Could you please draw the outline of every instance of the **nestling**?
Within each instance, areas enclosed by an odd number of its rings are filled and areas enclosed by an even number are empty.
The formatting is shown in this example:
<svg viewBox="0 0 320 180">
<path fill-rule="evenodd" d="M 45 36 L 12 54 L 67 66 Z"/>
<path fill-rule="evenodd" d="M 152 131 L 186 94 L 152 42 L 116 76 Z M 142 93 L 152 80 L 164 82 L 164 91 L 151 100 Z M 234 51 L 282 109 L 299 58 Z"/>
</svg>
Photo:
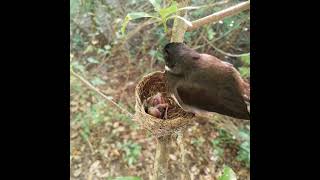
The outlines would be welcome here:
<svg viewBox="0 0 320 180">
<path fill-rule="evenodd" d="M 169 105 L 165 101 L 164 96 L 163 94 L 158 92 L 157 94 L 151 97 L 147 98 L 148 99 L 144 101 L 144 106 L 147 113 L 155 117 L 163 119 L 167 119 L 167 114 Z"/>
<path fill-rule="evenodd" d="M 241 77 L 239 72 L 234 68 L 232 64 L 222 61 L 215 57 L 207 54 L 201 54 L 182 43 L 169 43 L 164 47 L 165 63 L 165 71 L 167 79 L 169 91 L 172 97 L 185 111 L 197 114 L 212 112 L 214 112 L 236 118 L 250 120 L 246 102 L 250 102 L 250 86 Z"/>
</svg>

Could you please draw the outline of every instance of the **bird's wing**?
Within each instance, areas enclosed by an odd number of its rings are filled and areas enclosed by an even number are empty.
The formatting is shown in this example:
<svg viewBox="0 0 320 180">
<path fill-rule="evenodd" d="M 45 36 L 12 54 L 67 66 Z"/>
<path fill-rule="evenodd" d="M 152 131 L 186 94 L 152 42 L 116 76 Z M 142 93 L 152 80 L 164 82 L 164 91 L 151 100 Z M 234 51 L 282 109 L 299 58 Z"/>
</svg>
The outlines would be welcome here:
<svg viewBox="0 0 320 180">
<path fill-rule="evenodd" d="M 249 113 L 247 109 L 247 106 L 239 89 L 238 83 L 236 79 L 232 76 L 222 76 L 217 78 L 205 76 L 199 72 L 198 74 L 194 73 L 192 75 L 192 79 L 187 80 L 177 86 L 177 94 L 184 104 L 199 109 L 211 112 L 214 112 L 225 115 L 241 119 L 249 119 Z"/>
</svg>

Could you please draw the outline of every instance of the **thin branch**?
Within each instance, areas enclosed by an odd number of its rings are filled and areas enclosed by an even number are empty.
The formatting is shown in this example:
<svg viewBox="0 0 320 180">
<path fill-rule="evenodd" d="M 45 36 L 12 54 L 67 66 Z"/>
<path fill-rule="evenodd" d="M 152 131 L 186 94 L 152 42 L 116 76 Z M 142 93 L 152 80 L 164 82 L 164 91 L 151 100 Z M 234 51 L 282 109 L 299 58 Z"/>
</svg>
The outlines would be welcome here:
<svg viewBox="0 0 320 180">
<path fill-rule="evenodd" d="M 198 6 L 194 6 L 181 8 L 177 11 L 186 10 L 194 10 L 203 8 L 205 9 L 220 5 L 222 5 L 228 3 L 229 3 L 230 0 L 226 0 L 224 1 L 216 2 L 211 4 Z"/>
<path fill-rule="evenodd" d="M 86 86 L 100 95 L 108 101 L 120 109 L 124 112 L 128 114 L 131 118 L 132 117 L 134 116 L 127 110 L 123 108 L 115 102 L 113 101 L 104 94 L 97 88 L 95 87 L 89 82 L 81 76 L 76 73 L 71 69 L 70 71 L 72 75 L 73 75 L 85 84 Z"/>
<path fill-rule="evenodd" d="M 138 26 L 134 29 L 129 32 L 131 33 L 128 33 L 121 43 L 120 47 L 123 47 L 128 40 L 130 39 L 135 35 L 140 32 L 140 30 L 144 29 L 147 26 L 151 24 L 153 24 L 158 22 L 158 24 L 157 25 L 161 23 L 161 22 L 158 21 L 160 20 L 155 20 L 152 18 L 148 20 Z"/>
<path fill-rule="evenodd" d="M 213 48 L 220 53 L 227 56 L 234 57 L 240 57 L 250 55 L 250 53 L 238 54 L 232 54 L 224 51 L 216 47 L 215 45 L 202 35 L 201 35 L 204 40 Z"/>
<path fill-rule="evenodd" d="M 187 31 L 191 31 L 196 29 L 204 25 L 221 20 L 227 17 L 232 16 L 241 12 L 245 10 L 250 9 L 250 1 L 246 1 L 230 7 L 202 18 L 194 21 L 192 23 L 192 27 L 188 27 Z"/>
<path fill-rule="evenodd" d="M 94 155 L 94 151 L 91 143 L 88 138 L 85 138 L 86 142 L 87 142 L 90 149 L 92 155 Z"/>
</svg>

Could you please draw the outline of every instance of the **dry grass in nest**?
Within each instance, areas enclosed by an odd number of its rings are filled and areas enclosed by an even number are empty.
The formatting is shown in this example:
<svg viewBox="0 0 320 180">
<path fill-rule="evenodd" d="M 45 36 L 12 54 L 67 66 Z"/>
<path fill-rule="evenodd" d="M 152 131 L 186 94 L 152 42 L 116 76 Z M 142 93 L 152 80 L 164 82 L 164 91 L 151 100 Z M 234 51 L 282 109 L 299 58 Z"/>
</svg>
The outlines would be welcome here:
<svg viewBox="0 0 320 180">
<path fill-rule="evenodd" d="M 181 108 L 179 106 L 169 95 L 167 89 L 166 76 L 164 72 L 157 71 L 144 76 L 142 79 L 137 85 L 135 92 L 136 99 L 136 103 L 134 120 L 138 121 L 142 126 L 144 128 L 148 130 L 153 134 L 157 136 L 162 136 L 166 134 L 170 134 L 178 130 L 187 126 L 191 121 L 194 115 L 185 111 Z M 169 104 L 168 113 L 168 119 L 160 119 L 150 115 L 146 113 L 143 105 L 143 101 L 159 92 L 164 94 L 165 101 Z"/>
</svg>

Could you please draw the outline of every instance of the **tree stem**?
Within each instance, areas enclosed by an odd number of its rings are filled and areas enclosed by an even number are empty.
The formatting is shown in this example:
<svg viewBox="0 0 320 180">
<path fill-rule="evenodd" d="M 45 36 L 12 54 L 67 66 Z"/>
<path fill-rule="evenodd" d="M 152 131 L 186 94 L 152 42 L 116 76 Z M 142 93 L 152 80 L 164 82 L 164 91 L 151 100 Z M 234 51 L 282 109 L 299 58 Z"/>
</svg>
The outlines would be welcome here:
<svg viewBox="0 0 320 180">
<path fill-rule="evenodd" d="M 171 42 L 183 42 L 184 40 L 184 35 L 188 27 L 186 23 L 182 20 L 178 18 L 175 18 L 174 21 L 173 27 L 172 29 Z M 188 5 L 190 0 L 181 0 L 176 2 L 178 2 L 178 8 L 185 7 Z M 186 12 L 184 11 L 179 11 L 177 14 L 177 15 L 182 17 L 186 15 Z"/>
<path fill-rule="evenodd" d="M 186 146 L 184 139 L 185 131 L 186 130 L 180 130 L 182 131 L 178 132 L 177 142 L 180 150 L 181 168 L 183 172 L 181 175 L 181 179 L 186 180 L 191 180 L 191 177 L 187 167 L 187 165 L 186 152 L 187 152 L 185 148 Z"/>
<path fill-rule="evenodd" d="M 167 136 L 158 137 L 157 140 L 156 154 L 154 164 L 154 172 L 153 179 L 151 180 L 165 180 L 167 179 L 168 169 L 168 164 L 169 150 L 168 146 L 170 145 L 171 137 L 171 135 L 165 135 Z"/>
</svg>

